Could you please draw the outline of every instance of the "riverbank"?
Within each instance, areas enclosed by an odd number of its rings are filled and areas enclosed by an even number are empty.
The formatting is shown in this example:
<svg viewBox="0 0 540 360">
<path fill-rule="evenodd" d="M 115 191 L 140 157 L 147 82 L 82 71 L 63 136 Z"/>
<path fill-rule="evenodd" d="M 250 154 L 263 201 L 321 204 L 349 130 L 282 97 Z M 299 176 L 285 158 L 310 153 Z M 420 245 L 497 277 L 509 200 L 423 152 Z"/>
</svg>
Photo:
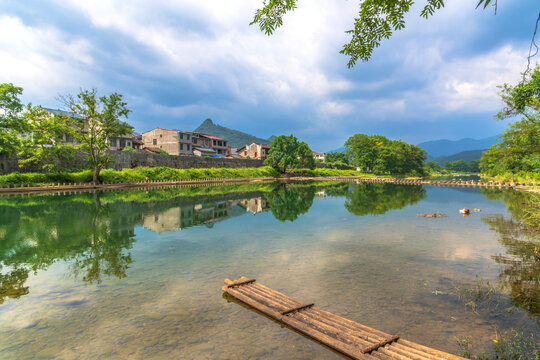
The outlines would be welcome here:
<svg viewBox="0 0 540 360">
<path fill-rule="evenodd" d="M 166 167 L 139 167 L 131 169 L 114 170 L 110 169 L 101 171 L 100 176 L 103 183 L 124 183 L 165 181 L 170 182 L 193 180 L 250 178 L 286 178 L 299 175 L 295 172 L 291 173 L 281 174 L 271 167 L 246 168 L 231 169 L 227 168 L 177 169 Z M 15 173 L 0 176 L 0 187 L 19 187 L 24 186 L 29 187 L 64 184 L 70 184 L 91 183 L 93 173 L 89 170 L 79 172 L 63 173 Z M 313 177 L 344 176 L 352 176 L 373 177 L 373 175 L 350 170 L 325 169 L 303 170 L 302 175 Z"/>
<path fill-rule="evenodd" d="M 113 190 L 135 188 L 146 188 L 150 189 L 155 188 L 178 187 L 213 186 L 231 184 L 270 182 L 282 181 L 286 182 L 290 181 L 295 182 L 309 182 L 311 181 L 322 182 L 328 181 L 333 182 L 353 182 L 376 183 L 398 184 L 405 185 L 426 185 L 448 187 L 471 187 L 505 189 L 525 190 L 530 191 L 528 184 L 488 182 L 462 181 L 428 180 L 416 179 L 378 177 L 370 176 L 315 176 L 311 177 L 305 176 L 284 176 L 282 177 L 253 177 L 221 178 L 208 178 L 172 180 L 151 180 L 124 182 L 104 182 L 100 184 L 89 182 L 45 184 L 33 185 L 5 186 L 0 186 L 0 194 L 17 194 L 47 192 L 59 193 L 77 191 Z"/>
</svg>

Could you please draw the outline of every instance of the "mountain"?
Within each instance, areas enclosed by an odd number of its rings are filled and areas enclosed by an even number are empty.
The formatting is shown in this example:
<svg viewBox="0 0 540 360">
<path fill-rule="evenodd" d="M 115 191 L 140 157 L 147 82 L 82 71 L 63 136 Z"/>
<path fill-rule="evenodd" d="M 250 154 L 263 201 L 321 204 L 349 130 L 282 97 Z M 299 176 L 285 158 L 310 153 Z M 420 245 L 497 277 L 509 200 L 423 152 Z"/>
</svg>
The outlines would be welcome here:
<svg viewBox="0 0 540 360">
<path fill-rule="evenodd" d="M 420 143 L 417 145 L 428 152 L 428 158 L 432 159 L 455 154 L 466 151 L 473 150 L 486 149 L 499 141 L 499 136 L 493 136 L 488 138 L 478 139 L 466 138 L 454 141 L 450 140 L 437 140 Z"/>
<path fill-rule="evenodd" d="M 466 161 L 477 160 L 481 158 L 482 154 L 485 149 L 483 150 L 472 150 L 461 152 L 454 154 L 451 155 L 438 157 L 433 159 L 435 161 L 441 165 L 443 165 L 447 161 L 453 161 L 462 160 Z"/>
<path fill-rule="evenodd" d="M 264 144 L 271 144 L 275 136 L 271 136 L 269 139 L 265 139 L 261 138 L 239 131 L 232 129 L 227 128 L 213 123 L 212 119 L 205 119 L 201 125 L 194 130 L 196 132 L 205 134 L 221 138 L 228 141 L 229 145 L 234 148 L 239 148 L 247 144 L 255 143 Z"/>
<path fill-rule="evenodd" d="M 333 150 L 327 151 L 330 152 L 344 152 L 346 151 L 345 147 L 340 147 L 340 148 Z"/>
</svg>

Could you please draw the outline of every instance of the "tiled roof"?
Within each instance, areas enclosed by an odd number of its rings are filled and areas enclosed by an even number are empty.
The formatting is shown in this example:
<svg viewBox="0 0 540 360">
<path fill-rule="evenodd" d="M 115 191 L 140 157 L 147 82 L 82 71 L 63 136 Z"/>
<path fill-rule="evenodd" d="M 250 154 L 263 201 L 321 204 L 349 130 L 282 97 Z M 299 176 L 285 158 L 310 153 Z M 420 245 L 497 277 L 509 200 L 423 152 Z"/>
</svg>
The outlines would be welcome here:
<svg viewBox="0 0 540 360">
<path fill-rule="evenodd" d="M 204 152 L 210 152 L 215 153 L 216 151 L 212 149 L 206 148 L 194 147 L 193 150 L 198 150 Z"/>
<path fill-rule="evenodd" d="M 202 134 L 201 135 L 203 136 L 210 139 L 217 140 L 225 141 L 226 140 L 216 137 L 210 135 Z"/>
<path fill-rule="evenodd" d="M 83 119 L 83 116 L 80 115 L 75 113 L 61 110 L 42 107 L 42 109 L 46 110 L 46 111 L 55 115 L 61 115 L 68 116 L 74 118 Z"/>
</svg>

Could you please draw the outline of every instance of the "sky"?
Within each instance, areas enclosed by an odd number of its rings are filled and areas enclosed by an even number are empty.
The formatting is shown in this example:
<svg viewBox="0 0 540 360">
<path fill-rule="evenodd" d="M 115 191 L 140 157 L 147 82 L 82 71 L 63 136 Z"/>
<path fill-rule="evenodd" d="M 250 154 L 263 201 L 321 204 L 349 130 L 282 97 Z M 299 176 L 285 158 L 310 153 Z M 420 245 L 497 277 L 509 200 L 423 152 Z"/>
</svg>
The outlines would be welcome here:
<svg viewBox="0 0 540 360">
<path fill-rule="evenodd" d="M 297 9 L 284 17 L 284 26 L 268 37 L 249 24 L 263 0 L 129 0 L 0 0 L 0 83 L 8 82 L 24 88 L 22 101 L 53 108 L 62 108 L 57 95 L 75 94 L 81 89 L 96 88 L 100 94 L 122 93 L 132 111 L 128 120 L 138 133 L 161 127 L 192 131 L 207 117 L 217 124 L 266 138 L 271 135 L 292 134 L 309 144 L 314 151 L 327 151 L 341 147 L 348 137 L 356 133 L 376 134 L 413 143 L 439 139 L 484 138 L 502 133 L 509 123 L 492 118 L 502 107 L 497 86 L 506 83 L 517 83 L 526 67 L 530 42 L 540 7 L 539 0 L 499 0 L 496 16 L 491 5 L 486 10 L 474 9 L 478 0 L 448 0 L 445 7 L 427 20 L 419 16 L 423 0 L 419 0 L 407 17 L 406 27 L 376 49 L 369 62 L 360 62 L 352 69 L 347 68 L 348 57 L 338 53 L 349 38 L 345 31 L 351 29 L 359 8 L 359 0 L 299 0 Z M 540 55 L 533 60 L 540 62 Z"/>
</svg>

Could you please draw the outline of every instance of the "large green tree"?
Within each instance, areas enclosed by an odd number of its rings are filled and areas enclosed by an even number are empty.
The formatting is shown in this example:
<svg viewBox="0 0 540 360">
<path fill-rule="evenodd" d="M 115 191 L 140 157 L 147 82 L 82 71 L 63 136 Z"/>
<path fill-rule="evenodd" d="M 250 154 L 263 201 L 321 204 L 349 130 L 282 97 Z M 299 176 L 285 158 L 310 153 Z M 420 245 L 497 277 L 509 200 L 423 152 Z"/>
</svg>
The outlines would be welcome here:
<svg viewBox="0 0 540 360">
<path fill-rule="evenodd" d="M 61 117 L 72 127 L 72 134 L 77 141 L 81 144 L 80 149 L 86 153 L 88 161 L 93 171 L 93 180 L 96 184 L 100 182 L 99 174 L 101 170 L 107 167 L 112 160 L 108 152 L 110 139 L 121 135 L 130 134 L 132 130 L 129 125 L 121 120 L 121 118 L 127 119 L 130 112 L 121 94 L 115 93 L 105 96 L 98 96 L 96 89 L 83 90 L 75 96 L 68 95 L 61 98 L 69 110 L 74 116 L 64 115 Z"/>
<path fill-rule="evenodd" d="M 19 98 L 23 90 L 21 87 L 17 87 L 10 83 L 2 83 L 0 86 L 0 153 L 7 153 L 12 154 L 16 152 L 20 144 L 20 135 L 28 131 L 28 128 L 21 115 L 24 106 L 23 105 Z"/>
<path fill-rule="evenodd" d="M 358 60 L 366 61 L 370 59 L 374 49 L 379 46 L 384 39 L 390 38 L 394 31 L 400 30 L 405 27 L 405 16 L 410 11 L 414 1 L 410 0 L 360 0 L 359 5 L 359 15 L 354 20 L 354 28 L 346 32 L 352 36 L 350 42 L 344 45 L 340 53 L 349 56 L 348 68 L 353 67 Z M 272 34 L 276 29 L 283 25 L 283 16 L 297 7 L 298 0 L 263 0 L 262 7 L 256 11 L 252 24 L 258 24 L 261 30 L 268 35 Z M 436 11 L 444 6 L 444 0 L 423 0 L 424 5 L 419 15 L 426 19 Z M 490 4 L 497 5 L 497 0 L 478 0 L 477 7 L 486 7 Z"/>
<path fill-rule="evenodd" d="M 300 168 L 305 169 L 315 169 L 316 163 L 315 165 L 315 160 L 311 149 L 308 145 L 307 143 L 302 141 L 298 143 L 297 150 L 297 155 L 299 160 L 299 164 Z"/>
<path fill-rule="evenodd" d="M 514 174 L 521 172 L 540 173 L 540 65 L 528 73 L 521 82 L 514 86 L 507 84 L 502 86 L 501 96 L 505 106 L 495 117 L 501 120 L 519 118 L 516 122 L 510 124 L 508 129 L 500 136 L 501 141 L 484 152 L 480 162 L 481 171 L 492 176 L 509 172 Z"/>
<path fill-rule="evenodd" d="M 30 103 L 22 114 L 22 117 L 28 127 L 29 134 L 20 139 L 21 145 L 21 149 L 19 153 L 19 165 L 36 164 L 46 171 L 53 171 L 58 172 L 65 169 L 65 163 L 74 158 L 76 150 L 74 146 L 63 143 L 65 136 L 71 133 L 72 129 L 68 123 L 64 119 L 53 114 L 38 106 L 32 106 Z"/>
<path fill-rule="evenodd" d="M 345 146 L 347 155 L 350 159 L 351 164 L 358 167 L 367 172 L 374 172 L 380 174 L 412 174 L 423 175 L 423 165 L 426 158 L 426 152 L 417 146 L 406 143 L 400 140 L 390 140 L 383 136 L 376 135 L 372 136 L 361 134 L 355 134 L 346 141 Z"/>
<path fill-rule="evenodd" d="M 292 134 L 288 136 L 284 135 L 276 137 L 272 143 L 266 159 L 264 163 L 270 166 L 281 172 L 285 172 L 288 167 L 295 168 L 299 166 L 299 160 L 297 155 L 298 141 Z"/>
</svg>

